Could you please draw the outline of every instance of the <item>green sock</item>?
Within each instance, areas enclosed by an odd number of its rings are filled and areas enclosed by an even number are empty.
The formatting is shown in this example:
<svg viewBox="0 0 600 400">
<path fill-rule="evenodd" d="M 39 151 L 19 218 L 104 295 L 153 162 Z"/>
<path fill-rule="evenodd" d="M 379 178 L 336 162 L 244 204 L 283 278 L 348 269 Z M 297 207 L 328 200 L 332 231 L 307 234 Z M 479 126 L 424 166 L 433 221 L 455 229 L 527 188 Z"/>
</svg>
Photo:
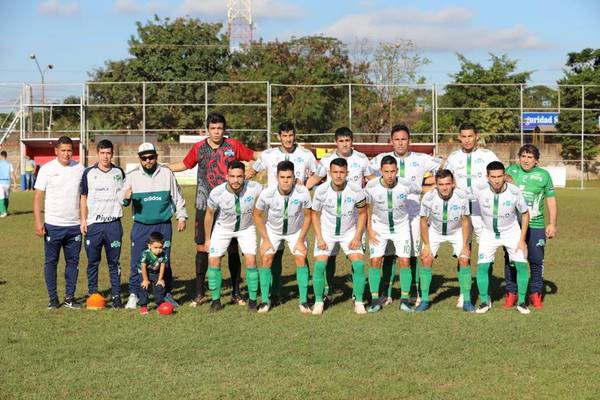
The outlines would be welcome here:
<svg viewBox="0 0 600 400">
<path fill-rule="evenodd" d="M 483 264 L 478 264 L 477 269 L 477 275 L 476 277 L 479 294 L 482 303 L 489 304 L 489 297 L 488 293 L 489 287 L 489 270 L 492 263 L 481 263 Z"/>
<path fill-rule="evenodd" d="M 272 296 L 274 296 L 280 299 L 281 295 L 282 281 L 281 283 L 282 267 L 283 251 L 277 251 L 274 257 L 273 262 L 271 268 L 272 277 L 271 292 Z"/>
<path fill-rule="evenodd" d="M 4 214 L 7 213 L 7 208 L 5 203 L 5 199 L 4 198 L 1 202 L 0 200 L 0 214 Z"/>
<path fill-rule="evenodd" d="M 222 281 L 222 275 L 220 267 L 209 267 L 207 272 L 207 276 L 209 287 L 211 294 L 212 300 L 220 300 Z"/>
<path fill-rule="evenodd" d="M 410 291 L 412 282 L 412 272 L 410 266 L 406 267 L 400 267 L 400 277 L 401 295 L 401 299 L 408 299 L 410 295 Z"/>
<path fill-rule="evenodd" d="M 271 288 L 272 280 L 272 272 L 270 268 L 259 268 L 258 270 L 260 285 L 261 297 L 262 303 L 269 303 L 269 293 Z"/>
<path fill-rule="evenodd" d="M 460 292 L 463 296 L 464 301 L 471 301 L 471 297 L 470 295 L 472 282 L 471 267 L 467 266 L 464 267 L 460 266 L 458 276 L 460 288 Z"/>
<path fill-rule="evenodd" d="M 422 301 L 429 302 L 429 294 L 430 286 L 432 279 L 432 268 L 418 265 L 417 267 L 419 271 L 420 277 L 420 283 L 421 295 Z"/>
<path fill-rule="evenodd" d="M 353 289 L 353 293 L 355 297 L 355 301 L 361 303 L 363 302 L 363 298 L 365 285 L 364 260 L 357 260 L 352 262 L 352 266 L 353 274 L 352 272 Z"/>
<path fill-rule="evenodd" d="M 381 269 L 379 268 L 370 267 L 368 272 L 368 276 L 369 286 L 373 301 L 374 300 L 379 299 L 379 290 L 381 278 Z"/>
<path fill-rule="evenodd" d="M 319 303 L 323 303 L 323 297 L 325 285 L 325 276 L 326 262 L 322 261 L 315 261 L 315 267 L 313 275 L 313 289 L 315 297 L 315 302 Z"/>
<path fill-rule="evenodd" d="M 517 277 L 518 299 L 518 304 L 525 302 L 527 291 L 529 279 L 529 268 L 527 262 L 515 262 L 515 266 L 517 271 Z"/>
<path fill-rule="evenodd" d="M 257 300 L 257 295 L 259 283 L 259 273 L 256 267 L 246 267 L 246 276 L 249 299 L 255 301 Z"/>
<path fill-rule="evenodd" d="M 382 292 L 386 291 L 388 297 L 392 297 L 393 284 L 396 276 L 397 270 L 397 266 L 395 257 L 384 257 L 383 262 L 382 270 L 383 276 L 383 283 L 385 287 L 386 283 L 388 286 L 383 288 Z"/>
<path fill-rule="evenodd" d="M 335 277 L 336 261 L 336 256 L 332 256 L 328 258 L 326 268 L 326 277 L 324 293 L 325 295 L 329 295 L 331 294 L 334 281 Z"/>
<path fill-rule="evenodd" d="M 296 272 L 298 286 L 299 292 L 299 298 L 300 304 L 307 303 L 308 301 L 308 296 L 309 274 L 309 270 L 308 266 L 303 266 L 301 267 L 297 267 Z"/>
</svg>

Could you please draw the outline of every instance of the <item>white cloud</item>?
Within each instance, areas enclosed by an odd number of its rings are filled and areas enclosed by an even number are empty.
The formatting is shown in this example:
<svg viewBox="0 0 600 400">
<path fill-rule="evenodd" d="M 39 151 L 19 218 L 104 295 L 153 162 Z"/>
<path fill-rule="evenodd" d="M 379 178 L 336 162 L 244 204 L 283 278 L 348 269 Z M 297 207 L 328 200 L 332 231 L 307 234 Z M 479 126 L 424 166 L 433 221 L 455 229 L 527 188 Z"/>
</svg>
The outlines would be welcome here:
<svg viewBox="0 0 600 400">
<path fill-rule="evenodd" d="M 474 12 L 464 7 L 449 7 L 434 11 L 426 12 L 408 8 L 395 8 L 348 15 L 343 17 L 322 31 L 325 35 L 337 37 L 343 40 L 350 41 L 356 39 L 367 38 L 374 41 L 392 41 L 400 39 L 407 39 L 412 40 L 416 47 L 423 50 L 438 51 L 499 50 L 534 49 L 549 47 L 523 25 L 517 25 L 503 29 L 493 29 L 473 25 Z"/>
<path fill-rule="evenodd" d="M 79 13 L 80 7 L 78 3 L 69 3 L 63 4 L 58 0 L 49 0 L 40 4 L 38 10 L 41 14 L 51 16 L 64 16 L 73 15 Z"/>
<path fill-rule="evenodd" d="M 281 19 L 288 20 L 300 18 L 302 15 L 302 11 L 298 6 L 279 0 L 254 0 L 252 3 L 252 15 L 253 19 Z M 227 2 L 224 0 L 184 0 L 179 8 L 180 15 L 199 15 L 217 18 L 226 19 L 227 11 Z"/>
<path fill-rule="evenodd" d="M 145 4 L 141 4 L 134 0 L 116 0 L 115 2 L 114 9 L 117 13 L 122 14 L 156 13 L 162 11 L 166 9 L 164 2 L 158 0 L 149 2 Z"/>
</svg>

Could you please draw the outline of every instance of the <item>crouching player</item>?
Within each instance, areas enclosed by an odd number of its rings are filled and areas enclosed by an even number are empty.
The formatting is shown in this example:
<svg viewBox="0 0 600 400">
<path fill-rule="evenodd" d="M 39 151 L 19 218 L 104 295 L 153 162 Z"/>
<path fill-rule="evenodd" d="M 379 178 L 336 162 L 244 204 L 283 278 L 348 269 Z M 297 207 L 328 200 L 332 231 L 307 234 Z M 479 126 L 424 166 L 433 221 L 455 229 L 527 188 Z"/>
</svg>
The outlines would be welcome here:
<svg viewBox="0 0 600 400">
<path fill-rule="evenodd" d="M 164 236 L 159 232 L 152 232 L 149 237 L 147 243 L 147 249 L 143 251 L 141 256 L 139 273 L 141 274 L 142 278 L 139 303 L 140 305 L 140 314 L 144 315 L 148 314 L 148 301 L 150 285 L 152 287 L 157 307 L 164 301 L 165 279 L 165 273 L 167 256 L 164 252 Z"/>
<path fill-rule="evenodd" d="M 210 240 L 205 241 L 204 250 L 209 253 L 208 281 L 212 299 L 210 311 L 215 312 L 223 308 L 220 299 L 221 295 L 222 275 L 220 267 L 220 261 L 227 250 L 232 239 L 236 238 L 243 252 L 246 268 L 246 276 L 249 295 L 249 311 L 257 311 L 257 294 L 259 282 L 259 274 L 256 267 L 256 229 L 252 220 L 252 211 L 255 203 L 262 189 L 259 183 L 245 180 L 245 165 L 240 161 L 233 161 L 228 164 L 227 171 L 227 181 L 217 186 L 210 192 L 208 200 L 204 223 L 206 235 Z"/>
<path fill-rule="evenodd" d="M 426 311 L 429 307 L 429 290 L 432 278 L 432 265 L 441 244 L 448 241 L 452 246 L 454 256 L 458 258 L 459 269 L 458 274 L 460 293 L 464 300 L 462 307 L 464 311 L 471 312 L 476 311 L 471 302 L 470 294 L 472 279 L 471 275 L 469 241 L 471 226 L 469 207 L 469 200 L 466 193 L 459 189 L 455 188 L 454 176 L 450 170 L 444 169 L 437 172 L 435 176 L 436 187 L 424 196 L 421 203 L 420 220 L 420 227 L 423 244 L 421 251 L 422 266 L 420 274 L 421 303 L 415 308 L 416 312 Z"/>
<path fill-rule="evenodd" d="M 308 294 L 309 272 L 306 262 L 307 249 L 305 238 L 311 223 L 310 214 L 311 200 L 309 191 L 304 186 L 295 184 L 294 164 L 290 161 L 282 161 L 277 164 L 277 184 L 269 187 L 261 192 L 256 203 L 253 213 L 254 222 L 261 238 L 260 252 L 262 261 L 262 267 L 258 269 L 262 302 L 258 309 L 258 313 L 267 313 L 270 308 L 269 293 L 272 281 L 271 268 L 276 250 L 283 242 L 287 242 L 289 248 L 294 257 L 300 302 L 299 308 L 302 313 L 311 313 L 308 303 Z M 266 225 L 262 213 L 266 213 Z"/>
<path fill-rule="evenodd" d="M 367 212 L 365 194 L 360 187 L 345 181 L 348 174 L 348 162 L 342 158 L 337 158 L 331 161 L 330 168 L 331 183 L 319 186 L 315 193 L 312 206 L 312 222 L 315 232 L 315 245 L 314 249 L 315 267 L 313 277 L 313 288 L 315 295 L 315 303 L 311 314 L 316 315 L 322 314 L 324 307 L 325 272 L 328 256 L 336 253 L 340 246 L 352 263 L 353 296 L 355 300 L 354 309 L 357 314 L 365 314 L 366 310 L 363 303 L 365 281 L 362 242 L 362 235 L 367 219 Z"/>
<path fill-rule="evenodd" d="M 476 312 L 481 314 L 487 312 L 491 309 L 489 295 L 489 268 L 495 257 L 496 250 L 503 245 L 507 250 L 510 261 L 515 264 L 517 271 L 517 282 L 518 302 L 517 309 L 522 315 L 531 313 L 525 302 L 529 277 L 529 271 L 527 261 L 527 251 L 526 236 L 530 218 L 526 201 L 521 191 L 515 186 L 506 182 L 505 166 L 499 161 L 492 161 L 487 167 L 488 185 L 475 189 L 474 194 L 480 206 L 483 226 L 480 239 L 477 274 L 477 284 L 481 300 L 481 304 Z M 519 226 L 518 218 L 521 218 L 521 226 Z"/>
</svg>

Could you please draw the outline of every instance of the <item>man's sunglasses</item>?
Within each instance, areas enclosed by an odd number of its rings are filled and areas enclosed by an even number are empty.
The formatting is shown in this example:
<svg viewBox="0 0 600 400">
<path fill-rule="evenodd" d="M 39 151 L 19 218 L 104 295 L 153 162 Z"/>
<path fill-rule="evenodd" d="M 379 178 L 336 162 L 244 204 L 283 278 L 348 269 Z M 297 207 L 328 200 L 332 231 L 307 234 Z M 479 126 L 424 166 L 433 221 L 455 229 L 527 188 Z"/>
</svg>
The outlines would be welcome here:
<svg viewBox="0 0 600 400">
<path fill-rule="evenodd" d="M 145 161 L 154 160 L 158 157 L 157 156 L 156 154 L 150 154 L 152 155 L 143 156 L 139 156 L 140 160 Z"/>
</svg>

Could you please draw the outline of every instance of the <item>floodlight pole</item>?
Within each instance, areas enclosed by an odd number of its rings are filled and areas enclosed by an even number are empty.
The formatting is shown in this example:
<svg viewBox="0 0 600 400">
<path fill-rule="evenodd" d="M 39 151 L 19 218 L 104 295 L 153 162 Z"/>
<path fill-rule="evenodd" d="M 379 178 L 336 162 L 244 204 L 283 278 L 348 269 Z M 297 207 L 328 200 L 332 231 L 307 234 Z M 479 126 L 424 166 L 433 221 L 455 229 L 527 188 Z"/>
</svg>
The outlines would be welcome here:
<svg viewBox="0 0 600 400">
<path fill-rule="evenodd" d="M 45 123 L 44 107 L 45 105 L 45 80 L 44 73 L 49 70 L 53 69 L 53 65 L 49 64 L 43 71 L 39 64 L 36 54 L 32 53 L 30 56 L 30 59 L 34 60 L 40 74 L 41 80 L 41 91 L 42 107 L 41 111 L 42 115 L 42 131 L 46 130 Z M 48 130 L 48 135 L 50 133 Z"/>
</svg>

